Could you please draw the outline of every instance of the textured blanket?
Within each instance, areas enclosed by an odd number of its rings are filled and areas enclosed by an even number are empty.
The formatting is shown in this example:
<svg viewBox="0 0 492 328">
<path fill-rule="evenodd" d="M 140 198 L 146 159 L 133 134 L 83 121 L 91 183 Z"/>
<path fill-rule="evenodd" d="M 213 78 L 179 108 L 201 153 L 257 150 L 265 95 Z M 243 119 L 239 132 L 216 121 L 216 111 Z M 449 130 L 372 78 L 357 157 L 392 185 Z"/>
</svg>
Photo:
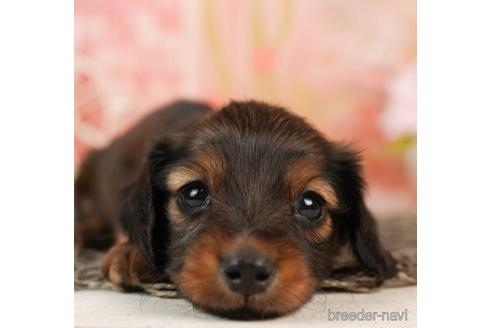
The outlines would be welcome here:
<svg viewBox="0 0 492 328">
<path fill-rule="evenodd" d="M 417 281 L 417 276 L 416 223 L 415 219 L 388 219 L 379 222 L 379 228 L 383 243 L 388 250 L 390 250 L 397 262 L 398 273 L 395 277 L 387 280 L 381 285 L 377 279 L 366 275 L 362 272 L 356 271 L 336 278 L 332 278 L 324 280 L 320 287 L 320 292 L 327 291 L 370 292 L 382 288 L 416 285 Z M 100 268 L 100 262 L 104 253 L 93 250 L 84 249 L 76 251 L 75 258 L 75 269 L 74 278 L 75 290 L 90 289 L 98 289 L 115 290 L 115 287 L 104 278 Z M 164 283 L 158 283 L 154 284 L 146 284 L 142 286 L 143 291 L 155 296 L 169 298 L 180 297 L 178 292 L 172 284 Z"/>
</svg>

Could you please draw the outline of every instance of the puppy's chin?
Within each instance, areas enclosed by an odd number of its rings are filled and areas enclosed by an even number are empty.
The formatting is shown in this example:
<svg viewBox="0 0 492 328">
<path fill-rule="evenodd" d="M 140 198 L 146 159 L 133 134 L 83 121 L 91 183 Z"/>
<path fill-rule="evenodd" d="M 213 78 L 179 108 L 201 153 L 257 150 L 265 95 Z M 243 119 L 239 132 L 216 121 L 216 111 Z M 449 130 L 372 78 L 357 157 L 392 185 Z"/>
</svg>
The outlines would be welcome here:
<svg viewBox="0 0 492 328">
<path fill-rule="evenodd" d="M 258 320 L 263 320 L 274 319 L 280 317 L 286 313 L 258 311 L 247 307 L 243 307 L 235 310 L 222 310 L 210 309 L 200 306 L 194 305 L 201 310 L 220 317 L 233 320 L 249 321 Z"/>
<path fill-rule="evenodd" d="M 309 301 L 313 297 L 315 290 L 314 279 L 301 281 L 296 283 L 278 285 L 272 290 L 265 293 L 250 295 L 249 297 L 231 292 L 220 284 L 215 284 L 209 280 L 206 284 L 202 284 L 203 281 L 198 281 L 192 288 L 188 288 L 179 281 L 173 279 L 181 295 L 193 304 L 194 307 L 208 313 L 225 318 L 237 320 L 259 320 L 270 319 L 286 315 L 296 311 Z M 302 295 L 298 292 L 302 290 Z"/>
<path fill-rule="evenodd" d="M 298 310 L 312 298 L 314 294 L 314 286 L 310 286 L 310 291 L 302 296 L 302 298 L 296 296 L 295 300 L 289 297 L 289 286 L 284 286 L 285 290 L 273 295 L 271 293 L 252 295 L 248 297 L 242 296 L 238 294 L 228 292 L 223 294 L 216 290 L 221 296 L 217 295 L 209 300 L 199 299 L 194 299 L 192 295 L 181 294 L 192 303 L 195 308 L 214 315 L 230 319 L 239 320 L 261 320 L 277 318 L 294 312 Z M 285 304 L 285 300 L 290 300 L 289 304 Z"/>
<path fill-rule="evenodd" d="M 277 318 L 287 314 L 291 312 L 280 312 L 268 310 L 266 311 L 262 311 L 254 309 L 245 305 L 240 307 L 236 309 L 231 309 L 223 310 L 200 305 L 193 302 L 194 307 L 205 312 L 221 317 L 228 319 L 235 320 L 247 321 L 260 320 L 265 320 Z"/>
</svg>

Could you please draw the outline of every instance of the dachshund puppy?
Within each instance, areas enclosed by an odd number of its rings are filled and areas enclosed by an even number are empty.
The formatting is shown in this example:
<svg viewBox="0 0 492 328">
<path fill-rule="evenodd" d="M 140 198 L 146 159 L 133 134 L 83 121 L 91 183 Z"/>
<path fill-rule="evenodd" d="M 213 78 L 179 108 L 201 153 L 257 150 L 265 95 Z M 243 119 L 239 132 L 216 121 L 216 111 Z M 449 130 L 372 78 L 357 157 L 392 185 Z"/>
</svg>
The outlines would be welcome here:
<svg viewBox="0 0 492 328">
<path fill-rule="evenodd" d="M 328 141 L 301 118 L 279 107 L 255 101 L 233 102 L 216 112 L 203 104 L 180 102 L 152 114 L 106 148 L 92 152 L 82 165 L 76 183 L 76 241 L 79 247 L 102 247 L 112 245 L 104 258 L 103 271 L 111 282 L 125 290 L 135 290 L 142 282 L 172 281 L 183 296 L 200 308 L 222 316 L 240 318 L 262 318 L 283 315 L 299 308 L 310 299 L 322 279 L 335 275 L 348 266 L 356 266 L 383 280 L 396 274 L 395 263 L 391 256 L 380 244 L 375 223 L 363 200 L 364 183 L 358 156 L 345 146 Z"/>
</svg>

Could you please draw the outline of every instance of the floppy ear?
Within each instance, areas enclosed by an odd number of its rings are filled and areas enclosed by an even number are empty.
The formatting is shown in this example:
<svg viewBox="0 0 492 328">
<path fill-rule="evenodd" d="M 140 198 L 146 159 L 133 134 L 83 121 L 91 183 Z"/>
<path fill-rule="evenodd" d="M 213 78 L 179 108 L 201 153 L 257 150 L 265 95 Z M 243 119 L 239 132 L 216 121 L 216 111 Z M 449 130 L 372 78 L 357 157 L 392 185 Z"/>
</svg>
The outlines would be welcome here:
<svg viewBox="0 0 492 328">
<path fill-rule="evenodd" d="M 390 253 L 384 249 L 379 240 L 376 222 L 363 202 L 359 207 L 359 215 L 358 222 L 353 231 L 353 242 L 352 242 L 354 253 L 360 261 L 365 267 L 369 271 L 382 278 L 392 278 L 396 273 L 396 264 Z"/>
<path fill-rule="evenodd" d="M 388 278 L 396 275 L 396 265 L 394 260 L 389 252 L 383 248 L 379 239 L 376 222 L 365 204 L 363 197 L 365 183 L 361 175 L 361 168 L 359 155 L 345 146 L 332 146 L 331 157 L 330 177 L 337 186 L 337 190 L 342 203 L 342 209 L 340 215 L 340 220 L 348 233 L 348 237 L 352 248 L 353 253 L 357 259 L 368 272 L 382 278 Z"/>
<path fill-rule="evenodd" d="M 150 263 L 157 267 L 165 266 L 167 262 L 166 248 L 169 238 L 169 231 L 168 220 L 166 216 L 165 205 L 168 199 L 168 193 L 164 188 L 162 181 L 158 181 L 166 165 L 174 160 L 176 155 L 174 147 L 170 143 L 160 142 L 152 146 L 135 183 L 126 190 L 127 194 L 124 198 L 123 204 L 121 209 L 120 218 L 123 229 L 128 232 L 130 242 L 138 246 L 143 257 Z"/>
</svg>

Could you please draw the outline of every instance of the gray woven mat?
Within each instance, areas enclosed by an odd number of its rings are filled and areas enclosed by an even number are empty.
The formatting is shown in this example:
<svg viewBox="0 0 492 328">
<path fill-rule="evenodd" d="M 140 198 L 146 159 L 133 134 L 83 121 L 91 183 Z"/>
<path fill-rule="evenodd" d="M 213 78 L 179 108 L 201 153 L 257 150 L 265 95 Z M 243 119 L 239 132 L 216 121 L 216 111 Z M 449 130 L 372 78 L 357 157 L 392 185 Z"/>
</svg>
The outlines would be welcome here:
<svg viewBox="0 0 492 328">
<path fill-rule="evenodd" d="M 320 287 L 323 290 L 330 290 L 354 292 L 370 292 L 380 288 L 395 287 L 412 285 L 416 285 L 417 281 L 417 272 L 416 265 L 417 261 L 416 240 L 416 227 L 415 220 L 411 219 L 402 220 L 393 219 L 380 222 L 381 237 L 385 246 L 391 251 L 397 262 L 398 274 L 393 278 L 385 281 L 383 285 L 378 287 L 379 283 L 375 278 L 365 275 L 361 272 L 355 272 L 338 279 L 328 279 L 324 280 Z M 76 290 L 93 289 L 116 290 L 116 288 L 103 277 L 100 267 L 101 259 L 104 253 L 93 250 L 86 249 L 76 251 L 75 260 L 74 284 Z M 144 284 L 142 287 L 144 291 L 151 295 L 167 298 L 175 298 L 180 296 L 173 285 L 168 283 L 156 283 L 154 284 Z"/>
</svg>

